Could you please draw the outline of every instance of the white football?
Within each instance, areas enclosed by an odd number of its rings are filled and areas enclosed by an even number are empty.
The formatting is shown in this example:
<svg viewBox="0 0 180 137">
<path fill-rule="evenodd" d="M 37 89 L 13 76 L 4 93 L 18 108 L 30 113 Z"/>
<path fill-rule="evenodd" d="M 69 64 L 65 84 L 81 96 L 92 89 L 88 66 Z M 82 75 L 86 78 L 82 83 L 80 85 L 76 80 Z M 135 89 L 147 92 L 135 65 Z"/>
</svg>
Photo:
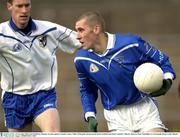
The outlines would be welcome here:
<svg viewBox="0 0 180 137">
<path fill-rule="evenodd" d="M 152 63 L 145 63 L 141 65 L 135 70 L 133 79 L 134 81 L 135 86 L 141 91 L 150 93 L 156 91 L 160 89 L 163 83 L 163 72 L 161 68 L 157 65 Z"/>
</svg>

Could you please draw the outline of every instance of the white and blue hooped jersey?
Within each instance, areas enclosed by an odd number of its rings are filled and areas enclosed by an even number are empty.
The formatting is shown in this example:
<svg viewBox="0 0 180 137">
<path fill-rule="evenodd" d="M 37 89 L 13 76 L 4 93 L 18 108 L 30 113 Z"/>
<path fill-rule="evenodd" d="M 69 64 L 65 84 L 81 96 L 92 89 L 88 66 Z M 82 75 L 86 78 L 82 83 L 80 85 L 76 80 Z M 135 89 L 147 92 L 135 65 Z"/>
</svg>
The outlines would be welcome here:
<svg viewBox="0 0 180 137">
<path fill-rule="evenodd" d="M 76 41 L 76 32 L 64 27 L 50 22 L 37 20 L 31 20 L 31 30 L 26 34 L 25 34 L 18 30 L 11 18 L 11 20 L 0 24 L 0 63 L 1 83 L 1 87 L 3 91 L 12 92 L 16 94 L 22 95 L 31 94 L 36 92 L 40 90 L 48 90 L 54 88 L 56 84 L 57 80 L 57 62 L 56 58 L 55 53 L 58 48 L 65 52 L 72 53 L 81 45 L 77 39 Z"/>
<path fill-rule="evenodd" d="M 105 53 L 101 55 L 95 53 L 91 51 L 84 50 L 82 49 L 78 51 L 74 60 L 79 80 L 80 80 L 80 91 L 81 99 L 83 107 L 85 113 L 93 112 L 96 113 L 95 103 L 97 99 L 98 95 L 98 90 L 100 91 L 101 99 L 104 108 L 108 110 L 113 108 L 118 105 L 125 105 L 134 103 L 142 99 L 146 95 L 139 91 L 135 86 L 133 80 L 133 74 L 137 67 L 143 63 L 147 62 L 151 62 L 156 64 L 160 66 L 164 73 L 164 78 L 167 79 L 167 78 L 174 79 L 175 77 L 175 73 L 168 59 L 168 57 L 159 50 L 155 48 L 137 36 L 130 35 L 112 34 L 107 33 L 108 35 L 108 40 L 107 49 Z"/>
</svg>

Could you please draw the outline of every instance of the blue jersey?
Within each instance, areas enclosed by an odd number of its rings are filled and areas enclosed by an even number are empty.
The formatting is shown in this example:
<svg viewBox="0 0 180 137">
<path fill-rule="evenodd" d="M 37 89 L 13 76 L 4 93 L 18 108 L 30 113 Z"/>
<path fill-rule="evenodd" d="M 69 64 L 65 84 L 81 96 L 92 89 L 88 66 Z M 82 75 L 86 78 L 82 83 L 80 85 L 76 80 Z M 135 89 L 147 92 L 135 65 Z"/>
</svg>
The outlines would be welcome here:
<svg viewBox="0 0 180 137">
<path fill-rule="evenodd" d="M 156 64 L 161 67 L 164 73 L 164 78 L 168 78 L 173 79 L 175 78 L 175 73 L 168 59 L 168 57 L 159 50 L 155 48 L 139 37 L 138 36 L 117 34 L 113 35 L 108 33 L 108 41 L 107 48 L 106 52 L 102 55 L 97 54 L 92 51 L 82 50 L 84 49 L 78 51 L 74 60 L 79 80 L 80 80 L 80 91 L 81 99 L 83 107 L 85 113 L 88 112 L 96 112 L 95 102 L 96 102 L 98 95 L 98 90 L 100 91 L 101 99 L 104 108 L 108 110 L 113 108 L 118 105 L 126 105 L 131 104 L 137 102 L 143 98 L 145 94 L 137 89 L 134 84 L 133 80 L 133 76 L 135 71 L 137 67 L 143 63 L 147 62 L 151 62 Z"/>
</svg>

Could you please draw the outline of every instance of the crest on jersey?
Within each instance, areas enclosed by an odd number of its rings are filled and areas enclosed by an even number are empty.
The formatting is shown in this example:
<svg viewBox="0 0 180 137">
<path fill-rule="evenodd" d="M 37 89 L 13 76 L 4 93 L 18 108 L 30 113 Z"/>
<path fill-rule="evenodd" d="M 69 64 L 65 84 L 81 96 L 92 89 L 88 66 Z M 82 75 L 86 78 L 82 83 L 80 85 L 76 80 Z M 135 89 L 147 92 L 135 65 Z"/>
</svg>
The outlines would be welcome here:
<svg viewBox="0 0 180 137">
<path fill-rule="evenodd" d="M 41 47 L 45 47 L 47 43 L 47 36 L 45 35 L 43 35 L 38 38 L 39 40 L 39 44 Z"/>
<path fill-rule="evenodd" d="M 90 66 L 90 71 L 91 73 L 95 73 L 99 71 L 99 69 L 96 65 L 92 63 Z"/>
<path fill-rule="evenodd" d="M 12 51 L 14 52 L 18 52 L 18 51 L 22 50 L 21 44 L 20 43 L 16 43 L 13 47 Z"/>
</svg>

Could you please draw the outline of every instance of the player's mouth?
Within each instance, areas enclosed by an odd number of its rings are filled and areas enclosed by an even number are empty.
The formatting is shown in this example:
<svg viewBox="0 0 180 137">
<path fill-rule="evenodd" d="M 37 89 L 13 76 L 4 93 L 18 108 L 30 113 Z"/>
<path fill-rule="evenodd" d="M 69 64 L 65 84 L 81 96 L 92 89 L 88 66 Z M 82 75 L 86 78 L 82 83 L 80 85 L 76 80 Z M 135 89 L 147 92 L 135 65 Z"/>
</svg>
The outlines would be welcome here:
<svg viewBox="0 0 180 137">
<path fill-rule="evenodd" d="M 28 16 L 24 15 L 20 16 L 20 18 L 26 20 L 24 19 L 28 19 Z"/>
</svg>

